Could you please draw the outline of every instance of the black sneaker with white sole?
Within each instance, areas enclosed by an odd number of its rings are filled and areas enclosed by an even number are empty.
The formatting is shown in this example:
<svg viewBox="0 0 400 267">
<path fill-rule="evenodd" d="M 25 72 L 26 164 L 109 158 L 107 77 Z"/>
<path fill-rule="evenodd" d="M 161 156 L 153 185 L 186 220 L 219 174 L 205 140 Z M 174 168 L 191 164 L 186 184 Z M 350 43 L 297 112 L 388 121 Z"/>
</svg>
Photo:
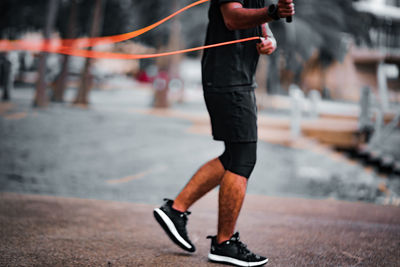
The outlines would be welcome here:
<svg viewBox="0 0 400 267">
<path fill-rule="evenodd" d="M 210 252 L 208 255 L 208 259 L 213 262 L 224 263 L 231 264 L 237 266 L 261 266 L 267 263 L 268 259 L 265 257 L 259 256 L 253 253 L 247 248 L 245 244 L 241 242 L 239 237 L 239 233 L 237 232 L 228 240 L 218 244 L 216 236 L 208 236 L 211 240 L 211 247 Z"/>
<path fill-rule="evenodd" d="M 188 218 L 187 217 L 190 213 L 189 211 L 183 212 L 178 211 L 172 208 L 173 200 L 165 199 L 164 198 L 165 204 L 159 208 L 154 209 L 153 213 L 155 218 L 173 242 L 183 249 L 190 252 L 195 252 L 195 246 L 192 244 L 187 235 L 186 226 Z"/>
</svg>

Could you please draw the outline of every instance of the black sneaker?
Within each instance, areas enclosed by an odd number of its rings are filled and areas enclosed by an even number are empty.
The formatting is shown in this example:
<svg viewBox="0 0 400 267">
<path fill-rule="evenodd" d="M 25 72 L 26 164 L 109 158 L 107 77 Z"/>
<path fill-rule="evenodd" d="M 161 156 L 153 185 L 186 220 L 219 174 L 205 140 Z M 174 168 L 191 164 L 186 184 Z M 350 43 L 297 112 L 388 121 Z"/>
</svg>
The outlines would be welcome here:
<svg viewBox="0 0 400 267">
<path fill-rule="evenodd" d="M 264 257 L 256 255 L 247 249 L 246 245 L 241 242 L 239 238 L 239 233 L 237 232 L 228 240 L 218 245 L 216 236 L 208 236 L 211 240 L 211 247 L 210 252 L 208 255 L 208 259 L 213 262 L 224 263 L 231 264 L 237 266 L 261 266 L 267 263 L 268 259 Z"/>
<path fill-rule="evenodd" d="M 189 211 L 183 212 L 178 211 L 172 208 L 173 200 L 165 199 L 164 198 L 165 204 L 159 208 L 154 209 L 154 216 L 155 218 L 173 242 L 183 249 L 190 252 L 195 252 L 195 247 L 188 238 L 186 228 L 187 221 L 187 217 L 190 213 Z"/>
</svg>

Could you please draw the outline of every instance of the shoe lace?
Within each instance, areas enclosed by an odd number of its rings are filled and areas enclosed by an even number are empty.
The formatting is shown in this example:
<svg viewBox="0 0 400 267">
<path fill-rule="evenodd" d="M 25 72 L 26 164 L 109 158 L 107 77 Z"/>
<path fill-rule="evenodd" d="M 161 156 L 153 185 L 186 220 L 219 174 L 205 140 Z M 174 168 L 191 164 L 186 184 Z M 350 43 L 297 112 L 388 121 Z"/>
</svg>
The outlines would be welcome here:
<svg viewBox="0 0 400 267">
<path fill-rule="evenodd" d="M 187 211 L 186 211 L 182 213 L 181 212 L 180 216 L 183 220 L 183 223 L 176 226 L 180 229 L 180 230 L 182 234 L 186 237 L 187 237 L 187 232 L 186 225 L 188 220 L 187 216 L 191 214 L 191 212 Z"/>
<path fill-rule="evenodd" d="M 185 221 L 185 225 L 188 219 L 188 217 L 186 217 L 192 213 L 190 211 L 186 211 L 182 213 L 181 212 L 180 217 Z"/>
<path fill-rule="evenodd" d="M 235 244 L 238 248 L 239 253 L 244 255 L 247 257 L 245 258 L 249 258 L 256 255 L 250 251 L 247 247 L 247 245 L 240 241 L 239 233 L 237 232 L 232 236 L 230 240 Z"/>
<path fill-rule="evenodd" d="M 187 235 L 186 226 L 188 219 L 188 217 L 186 217 L 192 213 L 190 211 L 186 211 L 184 212 L 179 212 L 179 217 L 183 220 L 183 224 L 181 224 L 175 225 L 186 235 Z M 163 199 L 168 203 L 169 201 L 172 206 L 173 201 L 169 199 Z"/>
</svg>

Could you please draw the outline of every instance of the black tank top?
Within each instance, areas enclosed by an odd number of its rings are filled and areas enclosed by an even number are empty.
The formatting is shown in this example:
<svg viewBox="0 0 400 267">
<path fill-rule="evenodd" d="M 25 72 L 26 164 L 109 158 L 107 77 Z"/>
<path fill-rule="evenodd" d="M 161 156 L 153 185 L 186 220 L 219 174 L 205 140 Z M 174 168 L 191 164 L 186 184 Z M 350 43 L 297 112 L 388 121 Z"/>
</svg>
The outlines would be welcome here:
<svg viewBox="0 0 400 267">
<path fill-rule="evenodd" d="M 254 77 L 259 57 L 256 47 L 256 40 L 209 49 L 204 50 L 202 61 L 202 79 L 204 92 L 227 92 L 241 90 L 253 90 L 256 86 Z M 261 35 L 261 26 L 247 29 L 230 31 L 226 28 L 220 8 L 220 4 L 230 2 L 238 2 L 242 4 L 244 8 L 261 8 L 265 6 L 264 0 L 211 0 L 208 16 L 209 20 L 205 43 L 206 45 L 235 40 Z"/>
</svg>

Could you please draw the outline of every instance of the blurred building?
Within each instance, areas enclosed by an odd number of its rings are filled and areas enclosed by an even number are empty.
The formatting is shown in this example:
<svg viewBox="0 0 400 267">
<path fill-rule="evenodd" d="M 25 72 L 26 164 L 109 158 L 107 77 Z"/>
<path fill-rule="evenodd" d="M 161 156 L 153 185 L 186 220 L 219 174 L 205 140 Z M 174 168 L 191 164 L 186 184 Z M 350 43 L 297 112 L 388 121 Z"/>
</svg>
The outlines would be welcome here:
<svg viewBox="0 0 400 267">
<path fill-rule="evenodd" d="M 329 91 L 332 98 L 356 101 L 359 99 L 361 88 L 368 85 L 375 93 L 377 99 L 381 101 L 384 109 L 387 108 L 389 101 L 394 101 L 399 102 L 400 94 L 400 80 L 399 76 L 400 68 L 400 0 L 358 0 L 353 3 L 355 9 L 363 15 L 369 23 L 369 35 L 366 41 L 359 43 L 349 39 L 349 52 L 345 57 L 343 62 L 338 62 L 329 67 L 327 71 L 324 75 L 324 83 Z M 320 79 L 321 73 L 317 72 L 307 78 L 307 87 L 319 88 L 321 84 Z"/>
<path fill-rule="evenodd" d="M 353 50 L 353 57 L 356 63 L 360 67 L 365 69 L 371 73 L 372 80 L 370 85 L 378 90 L 380 99 L 386 97 L 391 98 L 390 93 L 398 93 L 400 90 L 400 81 L 399 77 L 400 63 L 400 0 L 371 0 L 367 1 L 359 1 L 354 3 L 355 8 L 360 12 L 373 16 L 374 22 L 370 28 L 370 39 L 371 43 L 369 48 L 361 47 L 358 49 Z M 388 89 L 388 96 L 381 90 Z"/>
</svg>

